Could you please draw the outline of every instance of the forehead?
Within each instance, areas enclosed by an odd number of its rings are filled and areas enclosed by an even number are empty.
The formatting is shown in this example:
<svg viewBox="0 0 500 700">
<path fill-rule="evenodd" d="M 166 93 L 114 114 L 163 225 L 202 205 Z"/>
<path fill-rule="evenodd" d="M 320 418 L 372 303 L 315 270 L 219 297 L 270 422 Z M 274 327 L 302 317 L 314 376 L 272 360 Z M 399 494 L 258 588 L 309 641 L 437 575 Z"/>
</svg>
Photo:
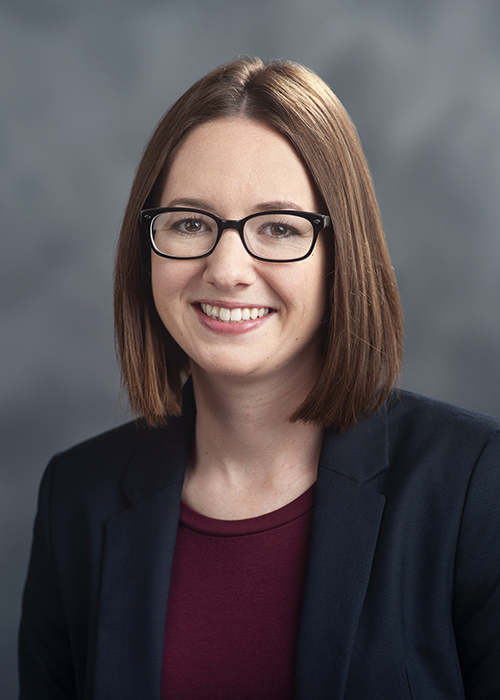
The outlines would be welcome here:
<svg viewBox="0 0 500 700">
<path fill-rule="evenodd" d="M 221 208 L 220 214 L 228 215 L 221 210 L 225 207 L 253 209 L 257 202 L 285 202 L 296 203 L 295 208 L 306 210 L 318 210 L 318 197 L 308 170 L 289 140 L 272 127 L 257 121 L 239 117 L 218 119 L 198 126 L 189 132 L 173 152 L 166 176 L 160 206 L 169 206 L 180 198 L 203 200 Z M 231 216 L 241 215 L 232 210 Z"/>
</svg>

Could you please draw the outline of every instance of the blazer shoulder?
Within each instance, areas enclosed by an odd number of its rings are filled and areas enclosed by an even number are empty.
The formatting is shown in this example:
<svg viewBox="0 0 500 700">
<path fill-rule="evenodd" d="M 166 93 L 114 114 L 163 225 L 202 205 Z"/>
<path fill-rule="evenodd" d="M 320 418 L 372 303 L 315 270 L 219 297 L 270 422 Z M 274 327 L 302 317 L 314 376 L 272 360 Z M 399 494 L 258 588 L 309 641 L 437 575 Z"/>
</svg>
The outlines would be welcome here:
<svg viewBox="0 0 500 700">
<path fill-rule="evenodd" d="M 100 480 L 106 479 L 106 474 L 115 479 L 117 470 L 122 476 L 137 453 L 141 456 L 143 464 L 158 461 L 162 454 L 174 454 L 183 448 L 190 435 L 194 424 L 195 410 L 191 382 L 187 381 L 183 391 L 183 411 L 181 415 L 170 417 L 164 427 L 150 427 L 141 419 L 131 421 L 97 435 L 56 454 L 50 464 L 57 464 L 57 471 L 69 471 L 73 476 L 80 473 L 91 479 L 98 475 Z"/>
<path fill-rule="evenodd" d="M 417 455 L 430 454 L 446 456 L 447 460 L 452 460 L 457 464 L 474 464 L 489 443 L 500 443 L 500 420 L 494 417 L 406 391 L 401 390 L 393 393 L 387 403 L 387 426 L 390 448 L 393 454 L 402 453 Z"/>
<path fill-rule="evenodd" d="M 90 438 L 55 454 L 49 462 L 43 474 L 39 491 L 39 510 L 44 504 L 64 513 L 68 509 L 74 509 L 77 503 L 94 503 L 117 499 L 121 502 L 121 484 L 129 464 L 151 430 L 143 426 L 139 422 L 131 421 Z"/>
<path fill-rule="evenodd" d="M 440 432 L 444 430 L 457 431 L 464 431 L 469 435 L 483 436 L 487 438 L 492 436 L 500 430 L 500 419 L 493 416 L 481 413 L 422 395 L 404 390 L 393 390 L 387 402 L 388 419 L 389 423 L 401 424 L 409 426 L 413 424 L 423 429 L 434 429 Z"/>
<path fill-rule="evenodd" d="M 99 471 L 101 475 L 115 468 L 122 469 L 130 459 L 141 443 L 152 429 L 146 427 L 138 421 L 131 421 L 87 439 L 55 454 L 50 463 L 59 472 L 70 471 L 74 476 L 80 472 L 91 474 Z"/>
<path fill-rule="evenodd" d="M 191 439 L 194 423 L 192 412 L 188 412 L 178 417 L 171 417 L 165 427 L 152 428 L 139 421 L 132 421 L 98 435 L 55 455 L 49 464 L 42 480 L 42 487 L 58 494 L 72 494 L 77 499 L 106 500 L 110 494 L 125 493 L 129 502 L 143 498 L 172 483 L 182 483 L 187 452 Z"/>
<path fill-rule="evenodd" d="M 93 436 L 57 453 L 55 457 L 61 462 L 69 461 L 73 463 L 83 460 L 107 459 L 110 455 L 116 457 L 122 453 L 126 454 L 134 450 L 137 446 L 152 429 L 143 424 L 140 420 L 133 420 Z"/>
</svg>

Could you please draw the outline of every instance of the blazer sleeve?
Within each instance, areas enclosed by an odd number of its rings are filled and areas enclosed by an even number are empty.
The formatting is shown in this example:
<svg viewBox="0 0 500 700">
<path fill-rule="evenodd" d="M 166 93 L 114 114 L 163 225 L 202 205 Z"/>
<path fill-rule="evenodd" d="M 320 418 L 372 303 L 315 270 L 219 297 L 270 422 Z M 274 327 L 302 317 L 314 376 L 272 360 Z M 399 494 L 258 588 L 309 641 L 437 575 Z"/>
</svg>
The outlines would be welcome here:
<svg viewBox="0 0 500 700">
<path fill-rule="evenodd" d="M 74 700 L 77 696 L 72 656 L 64 609 L 51 551 L 50 514 L 51 488 L 56 458 L 52 458 L 45 472 L 39 489 L 38 508 L 34 526 L 33 541 L 27 578 L 24 590 L 19 638 L 19 656 L 20 700 Z"/>
<path fill-rule="evenodd" d="M 467 700 L 492 700 L 500 698 L 500 430 L 486 444 L 473 470 L 463 511 L 456 560 L 454 603 L 455 631 Z"/>
</svg>

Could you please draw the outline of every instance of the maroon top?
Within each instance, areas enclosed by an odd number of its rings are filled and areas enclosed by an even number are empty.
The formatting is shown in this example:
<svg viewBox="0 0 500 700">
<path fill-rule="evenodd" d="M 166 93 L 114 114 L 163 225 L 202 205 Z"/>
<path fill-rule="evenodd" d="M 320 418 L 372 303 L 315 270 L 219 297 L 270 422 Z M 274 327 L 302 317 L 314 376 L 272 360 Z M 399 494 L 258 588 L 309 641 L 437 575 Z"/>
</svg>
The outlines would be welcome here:
<svg viewBox="0 0 500 700">
<path fill-rule="evenodd" d="M 170 585 L 162 665 L 162 700 L 218 700 L 225 698 L 236 700 L 294 700 L 294 666 L 314 497 L 314 486 L 291 503 L 271 513 L 245 520 L 225 521 L 203 516 L 182 503 Z"/>
</svg>

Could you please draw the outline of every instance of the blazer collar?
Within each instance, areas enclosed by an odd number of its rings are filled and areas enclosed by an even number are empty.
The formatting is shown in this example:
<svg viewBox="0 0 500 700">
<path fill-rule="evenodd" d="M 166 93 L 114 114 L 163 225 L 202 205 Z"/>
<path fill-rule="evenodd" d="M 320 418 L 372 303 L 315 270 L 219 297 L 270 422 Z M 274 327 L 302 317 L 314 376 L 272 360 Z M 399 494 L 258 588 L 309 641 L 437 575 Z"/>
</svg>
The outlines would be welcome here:
<svg viewBox="0 0 500 700">
<path fill-rule="evenodd" d="M 387 468 L 389 463 L 387 425 L 387 410 L 385 404 L 374 416 L 362 417 L 354 427 L 342 433 L 331 430 L 325 431 L 318 467 L 326 469 L 353 480 L 360 484 L 365 484 L 376 475 Z"/>
<path fill-rule="evenodd" d="M 131 504 L 136 504 L 160 490 L 166 487 L 183 483 L 186 462 L 190 446 L 194 438 L 194 431 L 196 411 L 191 377 L 183 388 L 183 411 L 181 416 L 170 418 L 166 427 L 154 429 L 147 429 L 144 438 L 130 461 L 122 483 L 122 487 Z"/>
<path fill-rule="evenodd" d="M 161 666 L 168 592 L 178 524 L 185 467 L 194 429 L 195 410 L 191 382 L 188 382 L 183 393 L 183 416 L 172 418 L 165 428 L 146 431 L 126 470 L 122 487 L 131 506 L 112 517 L 105 523 L 95 658 L 94 692 L 89 695 L 96 700 L 136 700 L 140 698 L 160 698 Z"/>
<path fill-rule="evenodd" d="M 388 454 L 385 410 L 370 418 L 364 419 L 354 428 L 343 433 L 325 431 L 318 472 L 313 520 L 296 662 L 296 700 L 331 698 L 341 700 L 344 696 L 352 651 L 370 577 L 385 500 L 384 496 L 367 487 L 369 480 L 388 467 Z"/>
</svg>

